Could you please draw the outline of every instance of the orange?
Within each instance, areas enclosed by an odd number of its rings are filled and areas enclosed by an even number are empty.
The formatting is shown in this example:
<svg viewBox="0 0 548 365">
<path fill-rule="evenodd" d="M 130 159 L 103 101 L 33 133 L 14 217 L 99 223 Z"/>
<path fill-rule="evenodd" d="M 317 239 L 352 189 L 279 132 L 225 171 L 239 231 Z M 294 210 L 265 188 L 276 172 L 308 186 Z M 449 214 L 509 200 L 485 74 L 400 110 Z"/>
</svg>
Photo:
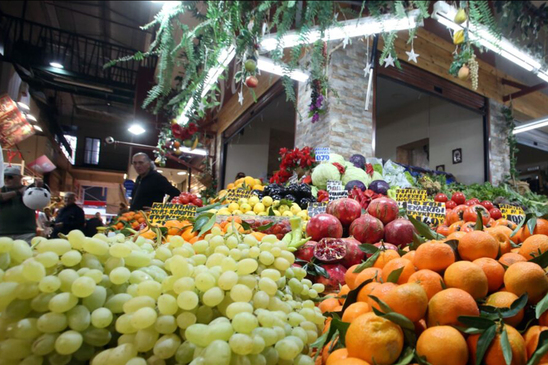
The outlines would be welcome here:
<svg viewBox="0 0 548 365">
<path fill-rule="evenodd" d="M 322 312 L 323 313 L 329 312 L 333 312 L 335 308 L 339 306 L 340 304 L 338 299 L 336 298 L 330 298 L 323 300 L 318 306 L 318 307 Z"/>
<path fill-rule="evenodd" d="M 358 317 L 351 323 L 347 330 L 345 340 L 349 356 L 359 358 L 368 362 L 380 365 L 386 365 L 393 364 L 398 358 L 403 348 L 403 333 L 400 327 L 389 320 L 377 316 L 373 313 L 369 312 Z"/>
<path fill-rule="evenodd" d="M 413 322 L 417 322 L 425 316 L 428 304 L 428 298 L 423 288 L 418 283 L 408 283 L 397 286 L 387 293 L 385 302 L 390 306 L 392 310 L 403 315 Z"/>
<path fill-rule="evenodd" d="M 548 278 L 546 278 L 544 270 L 537 264 L 530 262 L 517 262 L 510 266 L 506 271 L 504 278 L 504 283 L 507 290 L 519 296 L 525 293 L 527 293 L 529 297 L 529 303 L 535 304 L 547 294 L 548 290 Z"/>
<path fill-rule="evenodd" d="M 410 261 L 414 264 L 414 263 L 416 252 L 415 250 L 411 251 L 410 251 L 402 256 L 402 258 L 406 259 Z"/>
<path fill-rule="evenodd" d="M 511 235 L 510 238 L 514 243 L 519 243 L 523 242 L 524 238 L 523 239 L 524 233 L 524 227 L 521 227 L 516 233 L 515 235 Z"/>
<path fill-rule="evenodd" d="M 342 286 L 338 294 L 338 299 L 340 303 L 340 304 L 344 304 L 344 302 L 346 299 L 346 295 L 349 293 L 350 289 L 347 285 L 346 284 Z"/>
<path fill-rule="evenodd" d="M 448 288 L 456 288 L 464 290 L 471 295 L 475 299 L 479 299 L 486 296 L 488 292 L 488 279 L 481 267 L 469 261 L 458 261 L 447 268 L 444 275 L 444 281 Z"/>
<path fill-rule="evenodd" d="M 392 283 L 384 283 L 374 287 L 369 294 L 369 296 L 373 296 L 385 302 L 386 302 L 386 298 L 389 292 L 395 288 L 397 287 L 397 285 Z M 369 297 L 368 296 L 367 302 L 370 306 L 380 310 L 380 306 L 379 305 L 376 301 Z"/>
<path fill-rule="evenodd" d="M 515 223 L 503 218 L 501 218 L 497 220 L 496 219 L 495 226 L 499 226 L 503 227 L 508 228 L 512 231 L 517 227 L 516 223 Z"/>
<path fill-rule="evenodd" d="M 446 241 L 451 240 L 459 240 L 467 233 L 465 232 L 457 231 L 452 233 L 447 236 Z"/>
<path fill-rule="evenodd" d="M 510 308 L 513 302 L 518 299 L 518 296 L 512 293 L 508 292 L 497 292 L 490 295 L 487 299 L 485 304 L 489 306 L 500 308 Z M 516 327 L 522 320 L 524 316 L 524 308 L 519 313 L 512 317 L 504 319 L 504 322 L 514 327 Z"/>
<path fill-rule="evenodd" d="M 538 256 L 544 252 L 548 251 L 548 236 L 541 234 L 536 234 L 529 237 L 523 242 L 521 247 L 518 253 L 523 256 L 528 260 Z"/>
<path fill-rule="evenodd" d="M 408 282 L 410 283 L 414 282 L 420 284 L 423 288 L 429 300 L 437 293 L 443 290 L 442 284 L 443 280 L 441 276 L 437 273 L 433 271 L 429 270 L 419 270 L 410 276 Z"/>
<path fill-rule="evenodd" d="M 536 225 L 534 231 L 533 230 L 533 235 L 539 234 L 544 235 L 548 235 L 548 220 L 544 219 L 537 219 Z M 529 228 L 524 225 L 523 228 L 522 226 L 523 231 L 521 235 L 521 238 L 523 242 L 532 235 L 529 229 Z"/>
<path fill-rule="evenodd" d="M 345 359 L 348 357 L 348 352 L 346 348 L 340 348 L 330 353 L 325 364 L 326 365 L 334 365 L 338 363 L 338 361 Z"/>
<path fill-rule="evenodd" d="M 377 282 L 370 282 L 363 287 L 358 294 L 357 301 L 361 302 L 365 302 L 369 303 L 369 296 L 374 288 L 381 285 L 381 283 Z"/>
<path fill-rule="evenodd" d="M 440 272 L 444 270 L 456 261 L 453 249 L 449 245 L 442 243 L 425 242 L 416 249 L 415 261 L 415 265 L 419 270 L 424 269 L 428 269 L 433 271 Z"/>
<path fill-rule="evenodd" d="M 508 227 L 510 226 L 498 224 L 491 228 L 485 231 L 491 231 L 489 230 L 498 231 L 504 233 L 509 239 L 513 231 L 514 228 L 515 230 L 515 223 L 513 228 Z"/>
<path fill-rule="evenodd" d="M 540 333 L 544 331 L 548 330 L 548 327 L 542 326 L 531 326 L 527 331 L 523 337 L 524 337 L 525 344 L 527 353 L 527 357 L 528 359 L 532 356 L 536 349 L 538 344 L 539 338 Z M 548 363 L 548 353 L 541 358 L 540 363 Z"/>
<path fill-rule="evenodd" d="M 487 278 L 488 282 L 488 290 L 490 293 L 494 292 L 502 286 L 505 272 L 504 267 L 497 261 L 493 259 L 489 258 L 479 258 L 481 259 L 474 260 L 473 263 L 479 266 L 483 271 Z"/>
<path fill-rule="evenodd" d="M 510 253 L 503 254 L 499 259 L 498 262 L 508 267 L 517 262 L 526 262 L 527 260 L 521 255 L 517 253 L 510 252 Z"/>
<path fill-rule="evenodd" d="M 406 259 L 400 258 L 389 261 L 385 266 L 382 271 L 382 278 L 384 282 L 387 282 L 389 277 L 390 273 L 403 267 L 403 271 L 401 273 L 397 282 L 398 284 L 402 284 L 407 283 L 410 276 L 415 272 L 415 268 L 412 262 Z"/>
<path fill-rule="evenodd" d="M 377 282 L 379 277 L 380 279 L 382 272 L 382 270 L 378 268 L 372 267 L 364 269 L 361 273 L 359 273 L 355 280 L 354 284 L 356 288 L 357 287 L 362 283 L 370 279 L 372 279 Z"/>
<path fill-rule="evenodd" d="M 380 269 L 384 268 L 386 264 L 390 261 L 395 259 L 400 258 L 400 256 L 396 250 L 392 250 L 391 249 L 387 250 L 381 251 L 376 261 L 375 262 L 373 267 L 380 268 Z"/>
<path fill-rule="evenodd" d="M 504 254 L 510 252 L 512 248 L 509 237 L 505 233 L 500 230 L 508 227 L 498 226 L 500 227 L 489 228 L 485 231 L 489 234 L 498 242 L 500 249 L 500 254 Z"/>
<path fill-rule="evenodd" d="M 361 315 L 371 311 L 371 309 L 370 305 L 364 302 L 356 302 L 348 306 L 344 312 L 342 317 L 342 321 L 350 323 L 356 318 Z"/>
<path fill-rule="evenodd" d="M 346 284 L 351 290 L 356 288 L 356 284 L 355 286 L 355 281 L 359 273 L 354 273 L 354 270 L 360 265 L 358 264 L 351 266 L 346 272 L 344 276 Z"/>
<path fill-rule="evenodd" d="M 347 357 L 349 358 L 342 359 L 332 364 L 335 365 L 370 365 L 369 363 L 365 361 L 358 358 L 351 357 Z"/>
<path fill-rule="evenodd" d="M 507 332 L 512 351 L 512 360 L 511 365 L 525 365 L 527 361 L 527 353 L 524 339 L 517 330 L 507 324 L 505 328 Z M 482 364 L 489 365 L 499 365 L 506 364 L 504 358 L 500 341 L 500 334 L 497 334 L 485 353 Z M 471 363 L 476 364 L 476 352 L 478 340 L 480 335 L 479 334 L 475 334 L 468 337 L 467 342 L 472 359 Z"/>
<path fill-rule="evenodd" d="M 437 326 L 426 329 L 420 336 L 417 341 L 416 348 L 417 354 L 422 357 L 426 357 L 427 362 L 432 365 L 466 365 L 468 361 L 468 349 L 466 341 L 459 331 L 452 327 L 448 326 Z"/>
<path fill-rule="evenodd" d="M 540 316 L 539 321 L 539 325 L 542 326 L 548 326 L 548 311 L 546 311 Z"/>
<path fill-rule="evenodd" d="M 479 316 L 479 309 L 473 297 L 463 290 L 455 288 L 450 288 L 442 291 L 433 296 L 428 305 L 427 320 L 428 327 L 431 327 L 439 325 L 461 325 L 457 318 L 460 316 Z"/>
<path fill-rule="evenodd" d="M 499 243 L 489 234 L 482 231 L 474 231 L 466 234 L 459 240 L 458 251 L 462 259 L 472 261 L 479 258 L 486 257 L 495 259 L 498 255 L 499 249 Z"/>
</svg>

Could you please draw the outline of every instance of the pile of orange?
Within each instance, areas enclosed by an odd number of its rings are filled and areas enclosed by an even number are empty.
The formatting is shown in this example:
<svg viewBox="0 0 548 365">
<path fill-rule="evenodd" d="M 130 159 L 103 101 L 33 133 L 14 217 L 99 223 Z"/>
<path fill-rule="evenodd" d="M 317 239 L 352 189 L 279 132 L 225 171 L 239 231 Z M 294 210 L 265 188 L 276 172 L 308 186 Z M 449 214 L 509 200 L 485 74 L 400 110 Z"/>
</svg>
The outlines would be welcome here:
<svg viewBox="0 0 548 365">
<path fill-rule="evenodd" d="M 548 279 L 545 271 L 539 264 L 527 260 L 548 251 L 548 221 L 539 218 L 534 234 L 523 230 L 518 240 L 523 242 L 520 247 L 515 247 L 510 243 L 512 231 L 506 224 L 495 225 L 483 231 L 454 232 L 442 241 L 429 241 L 400 257 L 396 250 L 387 250 L 381 253 L 374 265 L 358 273 L 353 272 L 356 267 L 351 267 L 345 275 L 346 283 L 341 289 L 338 297 L 324 300 L 319 306 L 322 311 L 327 312 L 342 310 L 347 293 L 368 280 L 373 280 L 360 288 L 356 302 L 348 306 L 342 314 L 342 321 L 351 323 L 346 331 L 344 348 L 324 348 L 321 357 L 323 363 L 328 365 L 369 364 L 388 365 L 396 363 L 407 343 L 402 328 L 396 323 L 375 314 L 372 308 L 383 309 L 371 296 L 382 300 L 395 312 L 401 314 L 414 323 L 417 340 L 415 347 L 416 354 L 432 365 L 463 365 L 475 363 L 479 334 L 467 334 L 461 331 L 467 326 L 459 321 L 459 316 L 480 316 L 479 304 L 500 308 L 508 308 L 521 296 L 527 292 L 529 306 L 533 306 L 548 294 Z M 540 332 L 548 329 L 548 311 L 521 334 L 515 327 L 522 329 L 526 321 L 523 309 L 513 317 L 504 319 L 504 324 L 513 355 L 512 364 L 526 364 L 537 347 Z M 494 340 L 487 349 L 482 364 L 493 365 L 505 364 L 500 338 L 502 332 L 498 331 Z M 401 268 L 401 274 L 394 284 L 388 281 L 390 274 Z M 540 363 L 548 365 L 548 354 Z M 445 243 L 450 240 L 459 241 L 455 249 L 454 242 Z"/>
</svg>

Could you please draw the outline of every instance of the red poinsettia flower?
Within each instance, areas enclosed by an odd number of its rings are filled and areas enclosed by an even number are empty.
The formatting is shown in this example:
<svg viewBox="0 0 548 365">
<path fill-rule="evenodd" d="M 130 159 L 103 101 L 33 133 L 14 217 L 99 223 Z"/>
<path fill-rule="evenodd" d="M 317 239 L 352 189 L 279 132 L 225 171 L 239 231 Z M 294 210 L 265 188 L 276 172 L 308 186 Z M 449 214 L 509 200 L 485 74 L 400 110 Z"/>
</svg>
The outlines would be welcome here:
<svg viewBox="0 0 548 365">
<path fill-rule="evenodd" d="M 198 130 L 198 128 L 196 124 L 194 123 L 189 123 L 187 128 L 189 132 L 191 135 L 195 134 Z"/>
<path fill-rule="evenodd" d="M 181 138 L 183 130 L 183 128 L 178 124 L 172 124 L 171 129 L 172 133 L 175 138 Z"/>
<path fill-rule="evenodd" d="M 341 175 L 344 174 L 345 170 L 345 169 L 341 164 L 337 163 L 333 163 L 334 166 L 337 167 L 338 170 Z"/>
</svg>

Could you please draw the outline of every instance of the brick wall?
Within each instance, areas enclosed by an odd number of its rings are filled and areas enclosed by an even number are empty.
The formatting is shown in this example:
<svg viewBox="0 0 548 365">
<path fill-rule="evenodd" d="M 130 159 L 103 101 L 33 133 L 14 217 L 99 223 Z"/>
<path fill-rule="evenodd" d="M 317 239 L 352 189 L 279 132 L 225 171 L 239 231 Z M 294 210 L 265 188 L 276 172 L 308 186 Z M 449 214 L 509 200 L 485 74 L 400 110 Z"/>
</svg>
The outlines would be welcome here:
<svg viewBox="0 0 548 365">
<path fill-rule="evenodd" d="M 331 54 L 328 72 L 329 85 L 333 89 L 328 92 L 326 113 L 320 116 L 320 120 L 313 124 L 308 116 L 308 108 L 310 101 L 310 88 L 304 83 L 299 83 L 297 108 L 300 113 L 297 117 L 296 128 L 296 147 L 310 146 L 315 147 L 330 147 L 332 152 L 340 154 L 347 158 L 357 152 L 367 157 L 372 155 L 372 95 L 371 95 L 369 111 L 364 110 L 368 78 L 364 77 L 364 69 L 366 62 L 366 46 L 362 41 L 354 40 L 353 45 L 348 45 L 345 49 L 341 47 Z M 337 46 L 340 42 L 330 45 L 331 49 Z M 333 90 L 337 93 L 339 97 L 335 96 Z"/>
<path fill-rule="evenodd" d="M 505 176 L 509 175 L 510 168 L 509 153 L 509 147 L 507 143 L 507 137 L 505 129 L 505 120 L 501 113 L 503 105 L 500 103 L 490 99 L 489 103 L 490 111 L 490 118 L 489 122 L 490 126 L 490 134 L 489 141 L 490 153 L 489 160 L 491 180 L 492 184 L 497 185 L 504 181 Z"/>
</svg>

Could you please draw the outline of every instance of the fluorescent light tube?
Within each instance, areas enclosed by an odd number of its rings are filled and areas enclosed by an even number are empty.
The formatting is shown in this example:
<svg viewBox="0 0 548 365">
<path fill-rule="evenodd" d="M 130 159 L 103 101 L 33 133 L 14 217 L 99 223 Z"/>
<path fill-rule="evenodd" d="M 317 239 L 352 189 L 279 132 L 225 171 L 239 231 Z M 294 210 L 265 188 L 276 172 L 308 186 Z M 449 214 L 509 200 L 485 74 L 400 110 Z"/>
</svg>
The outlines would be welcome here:
<svg viewBox="0 0 548 365">
<path fill-rule="evenodd" d="M 37 120 L 34 116 L 30 114 L 26 114 L 26 119 L 32 122 L 36 122 Z"/>
<path fill-rule="evenodd" d="M 144 128 L 139 125 L 135 124 L 128 128 L 128 130 L 129 132 L 135 135 L 139 135 L 145 133 L 146 131 Z"/>
<path fill-rule="evenodd" d="M 257 66 L 260 70 L 282 76 L 287 75 L 292 79 L 300 82 L 304 82 L 308 80 L 309 75 L 299 70 L 295 70 L 289 73 L 280 65 L 275 64 L 273 60 L 265 57 L 259 57 L 257 64 Z"/>
<path fill-rule="evenodd" d="M 40 126 L 36 125 L 34 125 L 33 128 L 38 131 L 41 132 L 43 132 L 43 130 Z"/>
<path fill-rule="evenodd" d="M 185 175 L 188 173 L 185 171 L 181 171 L 176 174 L 178 175 Z"/>
<path fill-rule="evenodd" d="M 320 39 L 327 41 L 370 35 L 377 33 L 410 29 L 417 26 L 416 19 L 419 13 L 419 10 L 413 10 L 407 13 L 407 17 L 401 19 L 390 15 L 385 15 L 376 20 L 373 16 L 339 22 L 339 26 L 335 26 L 327 29 L 323 38 L 319 29 L 312 30 L 304 43 L 312 43 Z M 276 34 L 271 34 L 266 36 L 261 40 L 260 44 L 262 52 L 267 52 L 276 49 L 279 41 L 283 48 L 290 48 L 302 43 L 302 41 L 298 32 L 293 31 L 286 34 L 278 41 Z"/>
<path fill-rule="evenodd" d="M 548 117 L 543 117 L 538 119 L 524 124 L 517 127 L 513 130 L 513 134 L 517 134 L 531 130 L 548 126 Z"/>
<path fill-rule="evenodd" d="M 183 153 L 199 155 L 205 156 L 207 155 L 207 151 L 204 149 L 197 148 L 192 150 L 188 147 L 180 147 L 180 151 L 184 152 Z"/>
<path fill-rule="evenodd" d="M 17 102 L 18 107 L 23 110 L 25 111 L 29 111 L 30 109 L 28 105 L 22 102 Z"/>
</svg>

